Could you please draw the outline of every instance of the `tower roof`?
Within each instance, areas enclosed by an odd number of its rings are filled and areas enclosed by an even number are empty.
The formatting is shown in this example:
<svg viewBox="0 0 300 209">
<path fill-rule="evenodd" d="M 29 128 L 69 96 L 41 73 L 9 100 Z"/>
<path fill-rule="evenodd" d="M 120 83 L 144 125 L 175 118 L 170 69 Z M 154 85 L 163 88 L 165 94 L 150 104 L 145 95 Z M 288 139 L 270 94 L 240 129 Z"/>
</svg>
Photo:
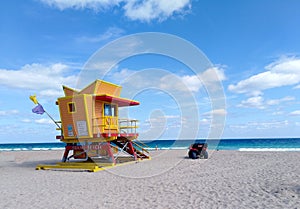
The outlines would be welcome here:
<svg viewBox="0 0 300 209">
<path fill-rule="evenodd" d="M 139 105 L 139 102 L 134 100 L 130 100 L 125 98 L 121 98 L 120 96 L 122 88 L 121 86 L 108 82 L 101 80 L 96 80 L 81 90 L 76 90 L 66 86 L 62 86 L 66 97 L 69 96 L 74 96 L 82 94 L 88 94 L 93 95 L 94 98 L 99 101 L 104 101 L 110 103 L 114 103 L 121 107 L 124 106 L 130 106 Z"/>
</svg>

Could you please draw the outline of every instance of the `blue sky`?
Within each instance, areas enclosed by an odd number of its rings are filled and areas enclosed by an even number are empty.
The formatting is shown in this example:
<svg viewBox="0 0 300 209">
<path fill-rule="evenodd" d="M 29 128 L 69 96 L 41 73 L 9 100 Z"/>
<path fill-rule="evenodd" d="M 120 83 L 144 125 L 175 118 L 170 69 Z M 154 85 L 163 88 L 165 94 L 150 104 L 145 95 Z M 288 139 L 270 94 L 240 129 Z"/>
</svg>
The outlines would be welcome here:
<svg viewBox="0 0 300 209">
<path fill-rule="evenodd" d="M 222 125 L 222 138 L 290 137 L 300 137 L 300 47 L 299 42 L 300 2 L 296 0 L 247 0 L 243 1 L 231 0 L 227 1 L 215 0 L 208 1 L 202 0 L 138 0 L 116 0 L 112 1 L 102 0 L 12 0 L 0 2 L 0 139 L 0 143 L 21 142 L 54 142 L 56 133 L 55 126 L 46 115 L 37 115 L 30 112 L 34 105 L 27 97 L 35 93 L 39 101 L 54 118 L 59 120 L 59 113 L 55 104 L 56 98 L 63 95 L 61 86 L 78 87 L 78 80 L 86 63 L 97 51 L 113 41 L 136 33 L 155 32 L 170 34 L 182 38 L 200 49 L 208 58 L 213 66 L 197 75 L 183 63 L 168 57 L 150 54 L 130 57 L 113 67 L 106 63 L 102 63 L 102 70 L 106 67 L 112 67 L 105 76 L 96 77 L 120 84 L 124 83 L 123 96 L 127 95 L 125 80 L 135 84 L 127 90 L 136 90 L 131 97 L 142 102 L 139 107 L 130 108 L 128 113 L 125 108 L 123 113 L 140 120 L 141 139 L 173 138 L 182 138 L 181 132 L 191 123 L 197 124 L 197 129 L 189 129 L 194 134 L 183 133 L 184 138 L 195 136 L 205 139 L 213 129 L 212 120 L 216 115 L 227 120 Z M 226 106 L 214 110 L 207 89 L 211 90 L 216 78 L 223 86 Z M 182 104 L 188 95 L 190 100 L 195 99 L 197 114 L 192 114 L 192 109 L 186 112 L 187 103 Z M 188 86 L 188 94 L 178 87 L 178 80 Z M 145 88 L 147 81 L 156 86 Z M 114 49 L 120 53 L 129 48 Z M 212 78 L 212 73 L 214 76 L 211 83 L 204 80 Z M 139 43 L 133 41 L 130 46 Z M 172 75 L 174 79 L 170 78 L 168 74 Z"/>
</svg>

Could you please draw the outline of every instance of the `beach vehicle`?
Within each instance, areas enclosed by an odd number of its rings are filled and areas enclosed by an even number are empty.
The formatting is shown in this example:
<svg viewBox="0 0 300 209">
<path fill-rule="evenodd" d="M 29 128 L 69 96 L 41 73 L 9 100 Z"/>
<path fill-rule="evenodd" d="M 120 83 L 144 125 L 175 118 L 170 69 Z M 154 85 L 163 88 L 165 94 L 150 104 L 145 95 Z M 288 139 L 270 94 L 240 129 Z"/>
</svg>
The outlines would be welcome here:
<svg viewBox="0 0 300 209">
<path fill-rule="evenodd" d="M 119 108 L 139 105 L 138 101 L 128 99 L 120 97 L 122 87 L 112 83 L 101 80 L 97 80 L 81 90 L 77 90 L 64 86 L 63 89 L 65 96 L 57 99 L 56 104 L 59 108 L 61 121 L 57 121 L 58 126 L 57 130 L 60 131 L 60 135 L 55 138 L 66 144 L 64 153 L 62 158 L 62 162 L 52 166 L 42 165 L 38 166 L 37 169 L 66 168 L 74 169 L 79 168 L 95 171 L 101 167 L 106 166 L 113 166 L 118 163 L 122 163 L 130 161 L 136 161 L 144 159 L 150 159 L 149 152 L 145 149 L 146 145 L 138 140 L 137 125 L 138 119 L 119 118 Z"/>
<path fill-rule="evenodd" d="M 194 159 L 196 159 L 201 158 L 206 159 L 208 158 L 208 154 L 207 150 L 208 144 L 206 143 L 193 143 L 195 144 L 191 144 L 189 148 L 188 154 L 189 158 Z"/>
</svg>

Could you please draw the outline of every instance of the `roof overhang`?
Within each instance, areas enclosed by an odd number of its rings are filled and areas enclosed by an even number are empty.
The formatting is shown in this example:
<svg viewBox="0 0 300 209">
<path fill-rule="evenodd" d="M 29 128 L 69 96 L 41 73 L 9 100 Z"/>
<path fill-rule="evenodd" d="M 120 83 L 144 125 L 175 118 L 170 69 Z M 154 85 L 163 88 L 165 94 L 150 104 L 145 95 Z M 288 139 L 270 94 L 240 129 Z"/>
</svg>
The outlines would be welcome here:
<svg viewBox="0 0 300 209">
<path fill-rule="evenodd" d="M 94 96 L 96 100 L 102 101 L 114 104 L 116 104 L 120 107 L 129 106 L 133 106 L 141 104 L 138 101 L 126 99 L 124 98 L 116 97 L 109 95 L 96 95 Z"/>
</svg>

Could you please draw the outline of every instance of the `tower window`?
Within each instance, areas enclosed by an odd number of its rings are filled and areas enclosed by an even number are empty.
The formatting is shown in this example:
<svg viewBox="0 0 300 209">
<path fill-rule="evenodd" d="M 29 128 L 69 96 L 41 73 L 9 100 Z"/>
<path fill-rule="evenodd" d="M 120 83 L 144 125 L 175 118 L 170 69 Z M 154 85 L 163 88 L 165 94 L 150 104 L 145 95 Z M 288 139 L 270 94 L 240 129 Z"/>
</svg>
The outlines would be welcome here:
<svg viewBox="0 0 300 209">
<path fill-rule="evenodd" d="M 116 105 L 106 104 L 104 104 L 104 115 L 107 116 L 111 116 L 116 117 L 117 115 L 117 109 Z"/>
<path fill-rule="evenodd" d="M 68 102 L 68 111 L 69 113 L 73 113 L 77 111 L 76 110 L 75 103 L 74 102 L 70 102 L 69 104 Z"/>
</svg>

